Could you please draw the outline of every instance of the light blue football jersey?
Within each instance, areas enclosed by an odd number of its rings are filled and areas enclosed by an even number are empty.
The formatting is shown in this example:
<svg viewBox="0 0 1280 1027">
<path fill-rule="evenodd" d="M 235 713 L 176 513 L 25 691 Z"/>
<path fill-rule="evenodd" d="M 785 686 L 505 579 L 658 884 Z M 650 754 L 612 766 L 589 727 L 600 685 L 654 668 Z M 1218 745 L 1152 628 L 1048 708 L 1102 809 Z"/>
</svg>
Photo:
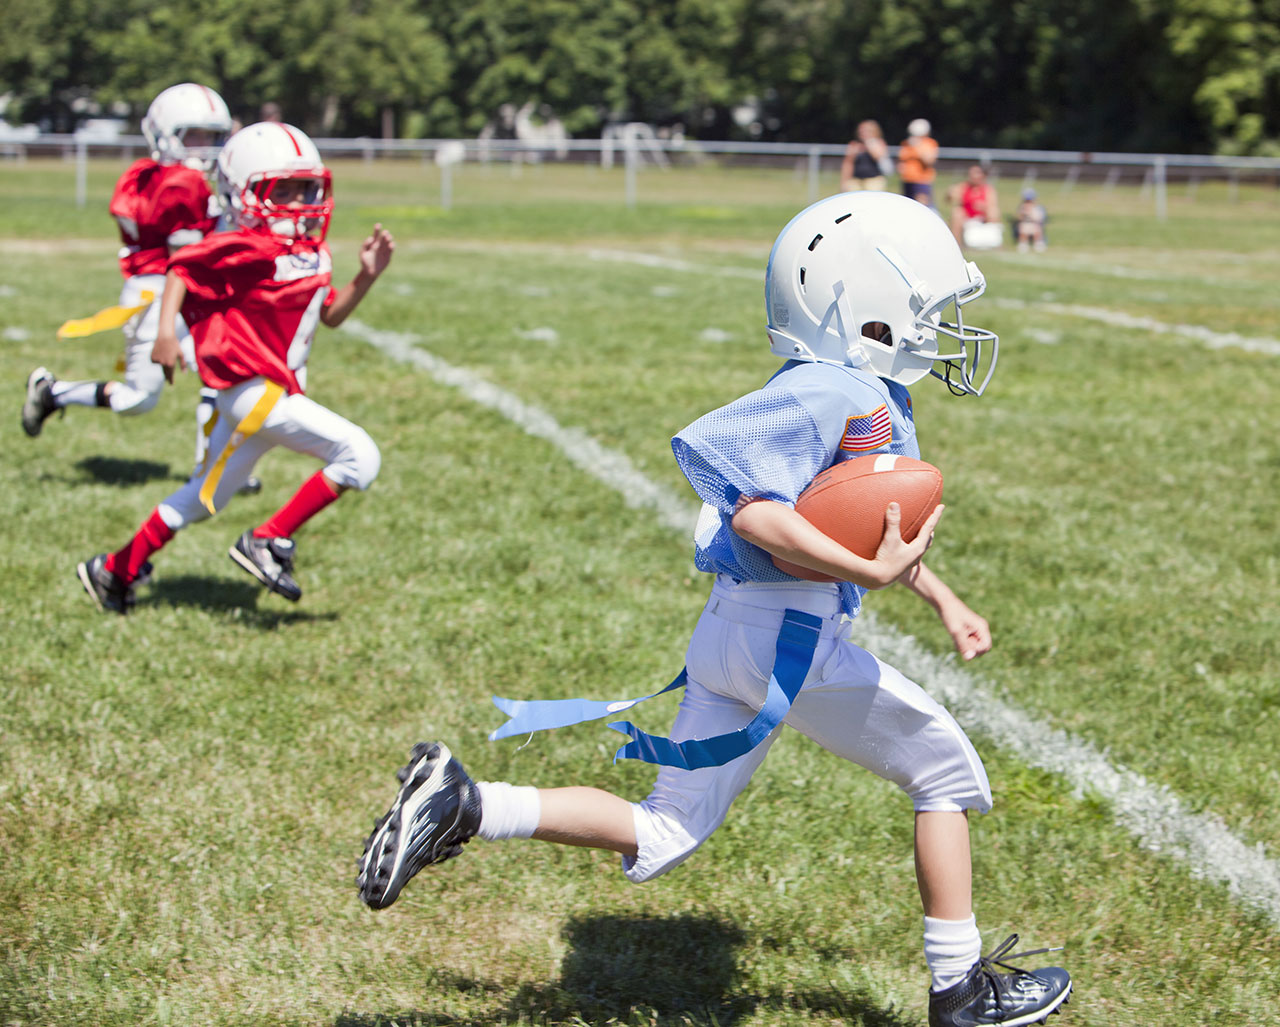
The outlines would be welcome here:
<svg viewBox="0 0 1280 1027">
<path fill-rule="evenodd" d="M 763 387 L 699 418 L 672 438 L 672 447 L 681 470 L 705 505 L 695 531 L 695 563 L 699 570 L 725 574 L 741 581 L 788 582 L 798 580 L 777 568 L 767 552 L 740 537 L 729 527 L 736 503 L 742 495 L 773 500 L 791 506 L 816 475 L 838 462 L 860 456 L 885 453 L 920 458 L 908 389 L 861 369 L 830 364 L 789 361 Z M 852 616 L 858 611 L 865 589 L 847 582 L 839 585 L 844 611 Z"/>
</svg>

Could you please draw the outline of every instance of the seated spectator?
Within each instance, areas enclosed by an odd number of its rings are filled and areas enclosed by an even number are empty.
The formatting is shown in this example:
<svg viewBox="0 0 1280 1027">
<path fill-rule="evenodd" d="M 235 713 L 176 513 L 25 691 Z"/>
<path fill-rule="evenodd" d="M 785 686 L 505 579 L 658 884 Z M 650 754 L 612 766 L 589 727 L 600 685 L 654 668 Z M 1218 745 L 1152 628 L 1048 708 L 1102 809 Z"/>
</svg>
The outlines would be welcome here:
<svg viewBox="0 0 1280 1027">
<path fill-rule="evenodd" d="M 952 204 L 951 217 L 951 227 L 959 245 L 971 248 L 996 248 L 1002 244 L 1003 233 L 996 190 L 988 181 L 985 169 L 979 165 L 971 165 L 968 170 L 964 181 L 953 186 L 948 192 L 948 200 Z"/>
<path fill-rule="evenodd" d="M 841 191 L 885 191 L 886 179 L 893 169 L 888 147 L 884 140 L 881 128 L 876 120 L 864 120 L 858 124 L 855 138 L 848 143 L 841 170 Z"/>
<path fill-rule="evenodd" d="M 909 123 L 908 138 L 900 145 L 898 153 L 898 171 L 903 184 L 903 194 L 929 207 L 934 208 L 933 185 L 936 175 L 936 163 L 939 149 L 937 141 L 930 137 L 931 127 L 929 120 L 918 118 Z"/>
<path fill-rule="evenodd" d="M 1024 252 L 1033 247 L 1038 253 L 1046 248 L 1045 226 L 1048 216 L 1044 206 L 1037 201 L 1037 195 L 1035 189 L 1027 188 L 1022 192 L 1022 200 L 1017 209 L 1015 216 L 1015 233 L 1018 250 Z"/>
</svg>

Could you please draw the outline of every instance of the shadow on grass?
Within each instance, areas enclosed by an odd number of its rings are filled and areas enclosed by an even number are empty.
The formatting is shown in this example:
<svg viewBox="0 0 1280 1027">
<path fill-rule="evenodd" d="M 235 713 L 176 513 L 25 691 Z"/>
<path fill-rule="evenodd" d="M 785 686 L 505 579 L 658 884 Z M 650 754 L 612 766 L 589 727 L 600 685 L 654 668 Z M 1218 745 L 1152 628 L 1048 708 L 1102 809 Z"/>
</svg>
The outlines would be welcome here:
<svg viewBox="0 0 1280 1027">
<path fill-rule="evenodd" d="M 593 917 L 571 919 L 563 932 L 569 947 L 559 982 L 525 985 L 501 1003 L 470 1015 L 456 1016 L 423 1009 L 381 1014 L 346 1013 L 336 1019 L 333 1027 L 485 1027 L 497 1023 L 588 1025 L 654 1025 L 658 1027 L 730 1027 L 763 1013 L 767 1023 L 770 1010 L 805 1010 L 818 1021 L 875 1027 L 917 1027 L 916 1022 L 876 1002 L 871 996 L 827 987 L 811 990 L 785 988 L 785 981 L 762 992 L 741 985 L 736 953 L 747 937 L 739 927 L 726 919 L 685 914 L 671 917 Z M 493 983 L 458 974 L 434 974 L 429 987 L 454 996 L 473 996 L 480 1004 L 506 991 Z"/>
<path fill-rule="evenodd" d="M 169 465 L 147 460 L 127 459 L 108 456 L 91 456 L 78 461 L 74 466 L 82 472 L 83 478 L 72 480 L 70 484 L 82 484 L 88 481 L 119 487 L 130 487 L 158 480 L 175 481 L 186 481 L 186 476 L 172 472 Z"/>
<path fill-rule="evenodd" d="M 270 628 L 292 623 L 336 620 L 338 615 L 332 611 L 313 613 L 299 608 L 279 597 L 270 595 L 260 586 L 250 581 L 236 581 L 188 575 L 158 578 L 150 587 L 139 592 L 138 607 L 163 605 L 188 608 L 192 607 L 220 613 L 233 613 L 237 620 L 250 625 Z M 263 598 L 271 604 L 261 609 L 258 605 Z"/>
</svg>

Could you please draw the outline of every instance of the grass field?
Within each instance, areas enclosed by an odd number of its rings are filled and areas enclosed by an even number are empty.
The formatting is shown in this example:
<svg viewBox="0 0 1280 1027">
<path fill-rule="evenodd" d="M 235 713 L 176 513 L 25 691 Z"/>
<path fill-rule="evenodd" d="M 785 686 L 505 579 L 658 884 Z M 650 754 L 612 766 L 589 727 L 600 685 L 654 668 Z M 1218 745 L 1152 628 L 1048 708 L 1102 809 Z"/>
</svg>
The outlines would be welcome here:
<svg viewBox="0 0 1280 1027">
<path fill-rule="evenodd" d="M 350 494 L 299 532 L 300 605 L 262 593 L 224 554 L 236 536 L 277 508 L 315 464 L 277 450 L 258 466 L 266 487 L 172 542 L 128 619 L 97 614 L 75 580 L 76 561 L 122 544 L 189 468 L 196 381 L 186 375 L 149 417 L 128 421 L 75 407 L 30 441 L 18 425 L 25 375 L 39 363 L 70 379 L 109 377 L 119 335 L 55 342 L 57 324 L 114 302 L 120 284 L 105 206 L 119 163 L 92 164 L 87 208 L 76 209 L 69 163 L 0 164 L 0 369 L 4 586 L 0 612 L 0 1024 L 661 1025 L 921 1025 L 926 1006 L 907 801 L 889 785 L 785 734 L 719 833 L 688 863 L 648 886 L 630 887 L 608 855 L 523 843 L 473 843 L 461 860 L 416 878 L 393 909 L 375 915 L 356 899 L 353 861 L 413 741 L 444 737 L 476 776 L 550 785 L 585 783 L 641 798 L 650 772 L 609 761 L 618 736 L 591 724 L 517 743 L 485 740 L 501 719 L 488 697 L 631 696 L 663 685 L 676 671 L 709 583 L 692 569 L 690 538 L 573 462 L 556 434 L 537 436 L 456 382 L 485 382 L 617 455 L 676 504 L 694 502 L 670 455 L 669 436 L 700 414 L 758 385 L 775 366 L 763 338 L 761 275 L 773 235 L 807 200 L 806 181 L 786 171 L 700 169 L 642 176 L 638 207 L 623 206 L 621 173 L 550 167 L 460 169 L 451 210 L 441 210 L 435 169 L 414 163 L 336 165 L 335 279 L 353 273 L 357 242 L 375 219 L 397 234 L 396 261 L 357 314 L 359 326 L 320 337 L 311 362 L 310 394 L 366 427 L 383 449 L 382 475 L 368 494 Z M 982 400 L 954 399 L 928 381 L 914 391 L 923 454 L 946 472 L 948 508 L 930 561 L 993 626 L 997 648 L 967 672 L 997 700 L 1092 747 L 1109 766 L 1138 774 L 1187 816 L 1222 824 L 1280 880 L 1280 601 L 1280 387 L 1280 195 L 1209 187 L 1172 194 L 1165 222 L 1133 190 L 1041 190 L 1052 217 L 1049 253 L 977 255 L 991 285 L 971 317 L 1001 333 L 1001 366 Z M 1220 883 L 1231 869 L 1134 838 L 1113 800 L 1013 754 L 993 725 L 965 721 L 990 771 L 997 806 L 973 823 L 977 911 L 986 949 L 1018 930 L 1026 947 L 1061 945 L 1078 990 L 1061 1024 L 1280 1024 L 1280 893 Z M 912 595 L 893 589 L 868 600 L 881 628 L 945 658 L 946 634 Z M 636 711 L 645 728 L 662 731 L 674 706 L 665 698 Z M 1196 327 L 1246 337 L 1221 348 L 1196 338 Z"/>
</svg>

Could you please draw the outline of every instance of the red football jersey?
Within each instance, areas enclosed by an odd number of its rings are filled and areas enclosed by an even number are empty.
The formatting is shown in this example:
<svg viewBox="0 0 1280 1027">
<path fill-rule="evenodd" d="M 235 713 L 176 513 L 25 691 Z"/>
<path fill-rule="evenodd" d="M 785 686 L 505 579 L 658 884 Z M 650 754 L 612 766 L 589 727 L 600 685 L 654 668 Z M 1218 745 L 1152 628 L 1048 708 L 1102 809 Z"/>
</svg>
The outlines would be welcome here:
<svg viewBox="0 0 1280 1027">
<path fill-rule="evenodd" d="M 304 239 L 297 241 L 259 231 L 239 230 L 211 234 L 201 241 L 176 251 L 167 268 L 177 273 L 188 289 L 181 312 L 192 333 L 201 380 L 210 388 L 223 389 L 260 375 L 285 387 L 290 394 L 304 392 L 295 372 L 305 365 L 323 306 L 333 301 L 331 255 L 327 245 Z"/>
<path fill-rule="evenodd" d="M 135 161 L 118 180 L 108 210 L 117 220 L 124 246 L 120 254 L 120 266 L 125 277 L 143 274 L 164 274 L 168 260 L 170 237 L 176 233 L 197 233 L 200 237 L 212 231 L 216 220 L 209 211 L 211 192 L 202 172 L 182 165 L 166 165 L 147 158 Z"/>
</svg>

